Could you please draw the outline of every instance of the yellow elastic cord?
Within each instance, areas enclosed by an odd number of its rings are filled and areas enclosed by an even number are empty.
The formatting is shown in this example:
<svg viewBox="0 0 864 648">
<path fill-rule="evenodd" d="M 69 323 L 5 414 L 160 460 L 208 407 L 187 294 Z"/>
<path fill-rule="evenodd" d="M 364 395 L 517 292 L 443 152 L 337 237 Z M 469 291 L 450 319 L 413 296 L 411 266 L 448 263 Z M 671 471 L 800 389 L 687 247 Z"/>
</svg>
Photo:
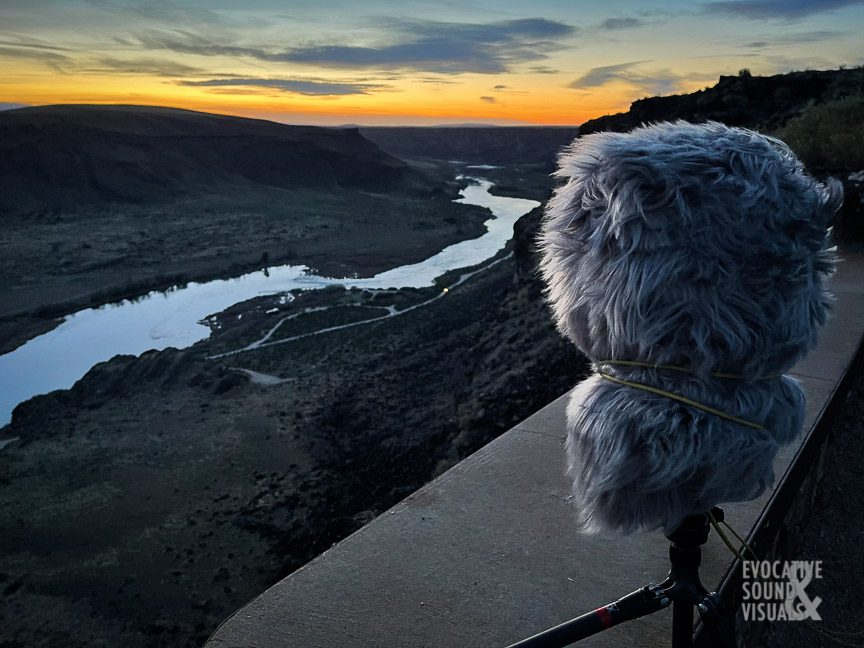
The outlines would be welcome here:
<svg viewBox="0 0 864 648">
<path fill-rule="evenodd" d="M 625 360 L 602 360 L 595 363 L 599 365 L 624 366 L 628 367 L 645 368 L 675 371 L 683 373 L 693 374 L 694 372 L 684 367 L 673 365 L 656 364 L 637 361 Z M 716 378 L 738 380 L 746 380 L 745 376 L 738 374 L 719 372 L 711 372 L 709 375 Z M 756 380 L 769 380 L 778 378 L 782 375 L 780 374 L 757 378 Z"/>
<path fill-rule="evenodd" d="M 747 542 L 724 520 L 722 522 L 717 520 L 713 513 L 709 511 L 708 515 L 710 523 L 726 546 L 739 560 L 744 561 L 744 549 L 750 554 L 752 560 L 758 560 L 759 558 Z M 808 619 L 803 619 L 813 630 L 834 643 L 855 648 L 862 648 L 864 644 L 859 641 L 864 633 L 863 629 L 844 629 L 840 630 L 821 626 Z M 737 549 L 721 529 L 720 524 L 724 526 L 733 534 L 740 544 Z"/>
<path fill-rule="evenodd" d="M 724 521 L 722 523 L 735 537 L 741 544 L 740 548 L 735 547 L 720 527 L 720 524 L 712 512 L 709 511 L 708 516 L 711 524 L 723 542 L 739 560 L 744 561 L 743 549 L 746 549 L 750 554 L 753 560 L 759 560 L 755 553 L 746 541 L 741 538 L 729 524 Z"/>
<path fill-rule="evenodd" d="M 719 522 L 710 510 L 708 514 L 710 523 L 724 543 L 737 558 L 743 562 L 745 549 L 750 555 L 752 560 L 760 560 L 750 545 L 724 520 Z M 817 625 L 811 619 L 801 619 L 806 623 L 816 632 L 838 645 L 860 648 L 864 645 L 859 639 L 864 634 L 864 630 L 858 629 L 844 629 L 840 630 Z M 722 530 L 720 524 L 726 527 L 735 537 L 741 543 L 740 547 L 736 548 Z"/>
<path fill-rule="evenodd" d="M 719 417 L 754 429 L 763 430 L 767 429 L 764 425 L 735 416 L 676 393 L 641 383 L 622 379 L 612 376 L 603 372 L 598 372 L 598 375 L 607 380 L 619 384 L 671 399 Z"/>
</svg>

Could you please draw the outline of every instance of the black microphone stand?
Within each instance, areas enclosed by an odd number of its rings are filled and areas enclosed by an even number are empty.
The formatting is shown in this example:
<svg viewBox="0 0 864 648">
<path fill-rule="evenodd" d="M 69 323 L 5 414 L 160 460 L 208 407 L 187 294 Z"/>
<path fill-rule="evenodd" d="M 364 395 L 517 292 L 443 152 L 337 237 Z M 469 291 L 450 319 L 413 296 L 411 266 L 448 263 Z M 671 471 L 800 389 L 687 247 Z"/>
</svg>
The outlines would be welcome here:
<svg viewBox="0 0 864 648">
<path fill-rule="evenodd" d="M 716 632 L 723 646 L 734 645 L 731 625 L 723 622 L 718 594 L 708 592 L 700 582 L 698 570 L 701 562 L 701 546 L 706 544 L 710 529 L 709 513 L 687 516 L 676 529 L 666 535 L 670 542 L 669 553 L 671 569 L 667 578 L 661 584 L 649 584 L 614 602 L 511 645 L 507 648 L 562 648 L 620 623 L 651 614 L 672 605 L 672 648 L 693 648 L 693 635 L 694 606 L 697 609 L 704 624 Z M 718 506 L 710 511 L 716 520 L 723 521 L 723 511 Z"/>
</svg>

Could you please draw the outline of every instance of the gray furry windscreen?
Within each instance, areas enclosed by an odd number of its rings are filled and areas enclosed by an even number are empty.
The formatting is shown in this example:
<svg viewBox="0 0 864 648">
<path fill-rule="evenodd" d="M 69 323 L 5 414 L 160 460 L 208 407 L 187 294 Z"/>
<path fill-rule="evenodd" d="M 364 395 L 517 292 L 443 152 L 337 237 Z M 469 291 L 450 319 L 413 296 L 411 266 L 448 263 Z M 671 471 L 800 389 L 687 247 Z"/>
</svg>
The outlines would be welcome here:
<svg viewBox="0 0 864 648">
<path fill-rule="evenodd" d="M 720 125 L 679 122 L 650 125 L 627 133 L 596 133 L 579 138 L 560 156 L 557 176 L 564 182 L 548 203 L 540 236 L 543 274 L 557 327 L 593 361 L 598 371 L 575 388 L 569 404 L 567 450 L 579 520 L 587 530 L 671 529 L 688 514 L 704 512 L 717 503 L 754 499 L 773 483 L 772 462 L 779 446 L 790 442 L 802 429 L 804 396 L 796 381 L 784 375 L 813 345 L 832 301 L 824 285 L 835 266 L 835 251 L 830 244 L 830 223 L 842 199 L 838 183 L 813 180 L 784 143 L 748 130 Z"/>
</svg>

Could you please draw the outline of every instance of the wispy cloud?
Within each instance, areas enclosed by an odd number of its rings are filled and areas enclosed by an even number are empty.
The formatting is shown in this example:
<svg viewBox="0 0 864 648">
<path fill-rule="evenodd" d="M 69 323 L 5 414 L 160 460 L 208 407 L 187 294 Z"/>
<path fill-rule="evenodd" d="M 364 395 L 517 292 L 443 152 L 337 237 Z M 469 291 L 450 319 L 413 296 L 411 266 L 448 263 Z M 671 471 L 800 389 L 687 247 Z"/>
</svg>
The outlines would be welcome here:
<svg viewBox="0 0 864 648">
<path fill-rule="evenodd" d="M 767 55 L 763 54 L 760 55 L 760 61 L 767 65 L 766 73 L 771 74 L 778 74 L 785 73 L 796 70 L 808 70 L 829 69 L 837 66 L 837 63 L 815 53 L 808 56 Z"/>
<path fill-rule="evenodd" d="M 601 22 L 598 26 L 601 30 L 610 31 L 626 29 L 640 27 L 646 25 L 646 21 L 633 17 L 617 17 L 615 18 L 609 18 Z"/>
<path fill-rule="evenodd" d="M 98 60 L 100 68 L 92 68 L 85 71 L 92 72 L 109 72 L 127 74 L 142 74 L 166 77 L 178 77 L 202 74 L 203 70 L 174 61 L 150 58 L 120 59 L 105 57 Z"/>
<path fill-rule="evenodd" d="M 485 103 L 492 104 L 497 103 L 497 99 L 495 97 L 491 96 L 480 96 L 479 99 Z"/>
<path fill-rule="evenodd" d="M 4 57 L 8 58 L 25 59 L 39 62 L 59 72 L 64 73 L 75 63 L 73 59 L 54 50 L 30 47 L 25 45 L 16 45 L 10 46 L 0 45 L 0 58 Z"/>
<path fill-rule="evenodd" d="M 0 42 L 0 46 L 6 46 L 43 51 L 58 52 L 68 52 L 72 51 L 70 48 L 64 47 L 39 39 L 7 33 Z"/>
<path fill-rule="evenodd" d="M 527 70 L 533 74 L 557 74 L 561 71 L 552 67 L 540 65 L 541 66 L 532 66 Z"/>
<path fill-rule="evenodd" d="M 146 49 L 161 49 L 208 56 L 217 55 L 247 57 L 270 62 L 282 62 L 336 68 L 396 69 L 451 74 L 467 72 L 484 73 L 499 73 L 508 71 L 519 64 L 541 61 L 547 58 L 549 53 L 563 49 L 567 45 L 561 41 L 577 32 L 575 27 L 539 17 L 490 23 L 451 23 L 421 20 L 390 20 L 383 24 L 388 34 L 387 42 L 375 46 L 315 44 L 289 48 L 248 47 L 244 45 L 216 43 L 200 35 L 186 31 L 164 32 L 149 32 L 139 35 L 139 41 Z"/>
<path fill-rule="evenodd" d="M 73 50 L 43 40 L 6 32 L 0 42 L 0 57 L 29 60 L 41 63 L 61 73 L 65 73 L 75 65 L 75 61 L 71 56 Z"/>
<path fill-rule="evenodd" d="M 833 30 L 821 30 L 817 31 L 811 31 L 766 38 L 749 42 L 744 46 L 754 49 L 762 49 L 774 46 L 787 45 L 795 45 L 803 43 L 821 42 L 841 38 L 847 35 L 849 32 Z"/>
<path fill-rule="evenodd" d="M 634 77 L 629 81 L 647 95 L 667 95 L 682 91 L 686 85 L 695 81 L 717 80 L 717 75 L 713 73 L 697 73 L 679 74 L 668 68 L 660 70 L 654 70 Z"/>
<path fill-rule="evenodd" d="M 488 23 L 460 23 L 425 20 L 389 19 L 381 24 L 395 32 L 401 32 L 409 36 L 431 37 L 458 34 L 461 38 L 477 42 L 498 42 L 509 39 L 546 39 L 563 37 L 575 33 L 577 29 L 561 22 L 542 18 L 522 18 Z"/>
<path fill-rule="evenodd" d="M 248 57 L 263 60 L 274 60 L 270 54 L 264 49 L 234 45 L 225 45 L 214 41 L 202 35 L 188 31 L 182 30 L 168 31 L 150 30 L 137 34 L 137 40 L 139 45 L 151 50 L 167 50 L 176 52 L 206 56 L 225 56 Z"/>
<path fill-rule="evenodd" d="M 680 74 L 667 69 L 644 71 L 635 68 L 651 61 L 643 60 L 593 68 L 589 70 L 582 76 L 570 83 L 568 87 L 575 89 L 582 90 L 597 88 L 615 81 L 622 81 L 647 94 L 668 94 L 680 90 L 685 83 L 697 80 L 715 79 L 715 75 L 704 73 Z"/>
<path fill-rule="evenodd" d="M 731 15 L 759 19 L 797 19 L 824 12 L 864 3 L 864 0 L 733 0 L 729 1 L 708 2 L 702 6 L 706 13 Z"/>
<path fill-rule="evenodd" d="M 530 94 L 530 92 L 523 90 L 519 90 L 509 85 L 501 84 L 497 84 L 490 89 L 491 92 L 498 94 L 511 96 L 514 95 L 521 95 Z"/>
<path fill-rule="evenodd" d="M 152 21 L 173 24 L 220 24 L 224 22 L 223 16 L 216 12 L 206 8 L 183 5 L 165 0 L 144 0 L 129 2 L 124 2 L 120 0 L 87 0 L 87 4 L 104 11 Z"/>
<path fill-rule="evenodd" d="M 569 84 L 568 87 L 575 89 L 585 89 L 599 87 L 612 81 L 624 78 L 628 79 L 632 76 L 631 71 L 632 68 L 647 61 L 633 61 L 624 63 L 605 66 L 601 66 L 589 69 L 586 73 Z"/>
<path fill-rule="evenodd" d="M 213 87 L 225 90 L 234 87 L 242 89 L 255 88 L 263 88 L 293 94 L 298 94 L 310 96 L 335 96 L 365 94 L 370 90 L 386 87 L 380 84 L 367 84 L 332 82 L 311 80 L 287 79 L 234 78 L 228 79 L 214 79 L 199 81 L 178 81 L 178 85 L 197 87 Z"/>
</svg>

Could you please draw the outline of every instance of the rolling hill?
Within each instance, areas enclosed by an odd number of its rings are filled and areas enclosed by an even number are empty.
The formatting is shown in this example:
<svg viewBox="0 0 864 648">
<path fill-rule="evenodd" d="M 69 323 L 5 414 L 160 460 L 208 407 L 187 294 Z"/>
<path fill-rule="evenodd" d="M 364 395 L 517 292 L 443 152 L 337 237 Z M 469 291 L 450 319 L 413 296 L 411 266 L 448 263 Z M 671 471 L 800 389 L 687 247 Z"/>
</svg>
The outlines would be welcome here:
<svg viewBox="0 0 864 648">
<path fill-rule="evenodd" d="M 306 264 L 332 276 L 367 275 L 428 257 L 447 245 L 482 233 L 487 210 L 453 202 L 461 185 L 447 167 L 426 164 L 422 169 L 391 156 L 355 130 L 292 125 L 159 107 L 57 105 L 0 111 L 0 333 L 4 332 L 4 319 L 26 313 L 60 314 L 188 281 L 238 275 L 263 266 L 285 263 Z M 27 329 L 15 320 L 12 329 Z"/>
<path fill-rule="evenodd" d="M 99 207 L 111 204 L 157 204 L 188 197 L 253 192 L 261 188 L 294 189 L 350 189 L 377 192 L 424 192 L 432 190 L 432 181 L 400 160 L 384 152 L 353 129 L 333 129 L 305 126 L 289 126 L 272 122 L 166 108 L 133 106 L 56 105 L 9 110 L 0 113 L 0 210 L 5 213 L 30 213 L 42 210 Z"/>
</svg>

